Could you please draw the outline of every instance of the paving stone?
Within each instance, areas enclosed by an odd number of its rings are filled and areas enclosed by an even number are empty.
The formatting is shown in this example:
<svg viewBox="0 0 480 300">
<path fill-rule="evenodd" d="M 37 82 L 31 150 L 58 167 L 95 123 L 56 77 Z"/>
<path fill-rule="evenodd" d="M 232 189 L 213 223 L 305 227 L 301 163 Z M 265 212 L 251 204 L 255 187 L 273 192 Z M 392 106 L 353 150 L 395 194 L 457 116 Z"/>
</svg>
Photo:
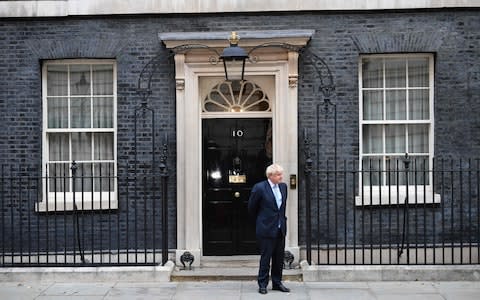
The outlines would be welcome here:
<svg viewBox="0 0 480 300">
<path fill-rule="evenodd" d="M 180 300 L 189 300 L 193 299 L 204 300 L 202 299 L 209 300 L 223 300 L 221 299 L 230 300 L 236 300 L 240 299 L 241 282 L 225 282 L 221 281 L 219 282 L 191 282 L 179 283 L 177 287 L 176 293 L 173 299 Z"/>
<path fill-rule="evenodd" d="M 150 299 L 161 300 L 216 300 L 264 300 L 268 299 L 283 300 L 374 300 L 475 300 L 480 299 L 480 282 L 474 282 L 324 282 L 305 282 L 286 281 L 285 285 L 291 289 L 291 293 L 283 293 L 271 290 L 271 282 L 268 288 L 268 295 L 262 295 L 258 293 L 258 286 L 255 280 L 249 281 L 216 281 L 194 282 L 117 282 L 113 281 L 105 282 L 94 282 L 30 283 L 0 282 L 0 299 L 10 300 L 37 299 L 78 299 L 95 300 L 99 299 L 112 300 Z"/>
<path fill-rule="evenodd" d="M 465 282 L 461 281 L 457 281 L 453 282 L 434 282 L 433 285 L 441 292 L 448 292 L 454 290 L 471 291 L 475 291 L 480 293 L 480 282 L 476 281 L 469 281 Z"/>
<path fill-rule="evenodd" d="M 175 287 L 168 288 L 162 287 L 113 287 L 103 299 L 107 300 L 111 299 L 124 300 L 136 299 L 140 300 L 149 300 L 153 297 L 157 300 L 167 300 L 172 299 L 176 292 Z"/>
<path fill-rule="evenodd" d="M 444 299 L 449 300 L 476 300 L 480 299 L 480 291 L 457 291 L 443 294 L 445 293 L 440 294 L 442 295 Z"/>
<path fill-rule="evenodd" d="M 105 298 L 102 296 L 95 296 L 75 295 L 71 295 L 73 296 L 68 296 L 67 300 L 68 299 L 79 300 L 101 300 Z M 64 300 L 65 298 L 65 296 L 52 295 L 47 295 L 49 296 L 40 296 L 33 299 L 38 300 Z"/>
<path fill-rule="evenodd" d="M 268 289 L 268 294 L 264 295 L 258 293 L 258 285 L 256 281 L 251 281 L 247 282 L 243 282 L 242 287 L 241 300 L 260 299 L 291 299 L 306 300 L 310 299 L 306 291 L 304 283 L 300 282 L 292 282 L 286 281 L 284 282 L 285 286 L 291 289 L 291 293 L 284 293 L 277 291 L 271 290 L 271 283 L 269 284 Z"/>
<path fill-rule="evenodd" d="M 256 291 L 246 293 L 242 293 L 240 300 L 265 300 L 269 299 L 282 300 L 310 300 L 309 295 L 301 291 L 293 291 L 289 293 L 283 293 L 281 292 L 268 290 L 268 293 L 265 295 L 260 294 Z"/>
<path fill-rule="evenodd" d="M 444 298 L 448 300 L 465 300 L 476 299 L 474 300 L 480 299 L 480 282 L 476 281 L 477 282 L 437 282 L 433 283 L 433 284 Z"/>
<path fill-rule="evenodd" d="M 432 282 L 369 282 L 368 285 L 373 292 L 378 295 L 381 294 L 393 295 L 396 294 L 429 294 L 438 293 L 438 290 L 433 286 Z"/>
<path fill-rule="evenodd" d="M 398 295 L 386 294 L 382 294 L 384 295 L 379 295 L 378 294 L 376 298 L 373 299 L 382 300 L 445 300 L 441 295 L 437 294 L 423 294 L 419 295 L 411 294 L 402 294 Z M 340 299 L 342 298 L 337 298 Z"/>
<path fill-rule="evenodd" d="M 345 300 L 372 300 L 376 299 L 374 295 L 368 290 L 364 289 L 337 289 L 317 288 L 319 289 L 313 288 L 309 288 L 309 292 L 310 299 L 332 300 L 336 300 L 340 299 Z"/>
<path fill-rule="evenodd" d="M 28 283 L 6 282 L 0 282 L 0 299 L 6 299 L 4 300 L 11 299 L 20 300 L 29 299 L 33 299 L 49 287 L 52 283 Z"/>
<path fill-rule="evenodd" d="M 167 288 L 176 289 L 178 283 L 174 282 L 117 282 L 114 287 L 115 288 L 123 288 L 140 287 L 151 288 L 149 287 L 156 288 Z"/>
<path fill-rule="evenodd" d="M 305 285 L 310 288 L 313 289 L 319 289 L 323 288 L 332 289 L 368 289 L 370 288 L 367 282 L 306 282 Z"/>
<path fill-rule="evenodd" d="M 40 295 L 43 296 L 104 296 L 113 288 L 114 284 L 113 282 L 99 283 L 87 283 L 83 282 L 79 283 L 69 283 L 63 282 L 61 283 L 54 283 Z"/>
</svg>

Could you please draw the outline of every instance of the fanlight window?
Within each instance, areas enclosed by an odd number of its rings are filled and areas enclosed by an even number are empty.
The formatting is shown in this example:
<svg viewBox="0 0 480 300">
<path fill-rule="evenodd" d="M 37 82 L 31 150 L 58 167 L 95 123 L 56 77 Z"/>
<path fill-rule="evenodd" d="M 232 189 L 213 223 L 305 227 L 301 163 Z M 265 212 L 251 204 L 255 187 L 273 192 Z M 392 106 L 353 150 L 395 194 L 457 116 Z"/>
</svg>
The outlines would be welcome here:
<svg viewBox="0 0 480 300">
<path fill-rule="evenodd" d="M 203 112 L 250 112 L 257 111 L 262 112 L 271 111 L 270 100 L 262 89 L 254 83 L 250 81 L 224 81 L 213 87 L 203 102 Z"/>
</svg>

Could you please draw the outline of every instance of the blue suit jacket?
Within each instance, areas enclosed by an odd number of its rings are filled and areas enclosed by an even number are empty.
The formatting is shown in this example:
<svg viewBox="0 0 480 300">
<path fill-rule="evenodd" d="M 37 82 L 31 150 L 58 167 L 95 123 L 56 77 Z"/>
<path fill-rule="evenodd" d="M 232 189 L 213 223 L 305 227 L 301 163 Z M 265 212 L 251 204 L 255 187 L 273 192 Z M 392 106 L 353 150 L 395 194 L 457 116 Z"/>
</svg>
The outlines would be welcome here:
<svg viewBox="0 0 480 300">
<path fill-rule="evenodd" d="M 284 237 L 287 231 L 286 224 L 287 219 L 285 215 L 287 196 L 287 186 L 284 182 L 279 184 L 279 188 L 282 195 L 282 203 L 280 209 L 278 208 L 275 197 L 268 181 L 266 180 L 254 185 L 252 189 L 248 203 L 248 209 L 250 214 L 256 221 L 256 234 L 257 238 L 277 238 L 278 225 L 280 221 L 280 229 Z"/>
</svg>

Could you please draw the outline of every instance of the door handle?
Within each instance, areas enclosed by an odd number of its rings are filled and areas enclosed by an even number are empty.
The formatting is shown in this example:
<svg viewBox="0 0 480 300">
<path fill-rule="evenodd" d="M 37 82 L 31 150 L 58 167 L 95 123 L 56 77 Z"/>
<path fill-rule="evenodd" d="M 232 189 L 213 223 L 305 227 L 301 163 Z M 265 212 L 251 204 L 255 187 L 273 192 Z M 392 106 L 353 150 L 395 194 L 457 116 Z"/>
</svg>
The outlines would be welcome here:
<svg viewBox="0 0 480 300">
<path fill-rule="evenodd" d="M 239 192 L 235 192 L 234 195 L 235 198 L 239 198 L 240 197 L 240 193 Z"/>
</svg>

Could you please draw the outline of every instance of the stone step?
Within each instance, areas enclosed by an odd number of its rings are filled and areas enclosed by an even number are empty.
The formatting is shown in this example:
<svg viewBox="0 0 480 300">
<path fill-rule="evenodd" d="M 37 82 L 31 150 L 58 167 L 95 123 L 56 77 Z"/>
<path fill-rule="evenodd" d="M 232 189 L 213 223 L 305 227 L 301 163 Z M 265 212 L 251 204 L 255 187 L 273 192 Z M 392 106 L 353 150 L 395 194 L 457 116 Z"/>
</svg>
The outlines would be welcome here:
<svg viewBox="0 0 480 300">
<path fill-rule="evenodd" d="M 237 256 L 206 256 L 202 257 L 201 264 L 202 267 L 206 267 L 211 268 L 220 267 L 218 268 L 227 267 L 241 268 L 244 267 L 257 267 L 259 263 L 259 255 L 239 255 Z"/>
<path fill-rule="evenodd" d="M 236 256 L 202 256 L 200 266 L 194 267 L 190 270 L 185 270 L 182 268 L 177 266 L 173 271 L 171 278 L 172 281 L 209 281 L 232 280 L 257 280 L 259 259 L 259 255 L 240 255 Z M 295 269 L 287 269 L 283 272 L 285 280 L 296 281 L 302 281 L 302 272 L 298 265 L 297 265 Z"/>
<path fill-rule="evenodd" d="M 171 281 L 234 281 L 238 280 L 247 281 L 254 281 L 257 279 L 258 267 L 224 267 L 193 267 L 192 270 L 181 270 L 179 267 L 175 268 L 171 276 Z M 298 269 L 283 270 L 283 280 L 290 281 L 302 281 L 302 274 L 301 270 L 297 268 Z"/>
</svg>

